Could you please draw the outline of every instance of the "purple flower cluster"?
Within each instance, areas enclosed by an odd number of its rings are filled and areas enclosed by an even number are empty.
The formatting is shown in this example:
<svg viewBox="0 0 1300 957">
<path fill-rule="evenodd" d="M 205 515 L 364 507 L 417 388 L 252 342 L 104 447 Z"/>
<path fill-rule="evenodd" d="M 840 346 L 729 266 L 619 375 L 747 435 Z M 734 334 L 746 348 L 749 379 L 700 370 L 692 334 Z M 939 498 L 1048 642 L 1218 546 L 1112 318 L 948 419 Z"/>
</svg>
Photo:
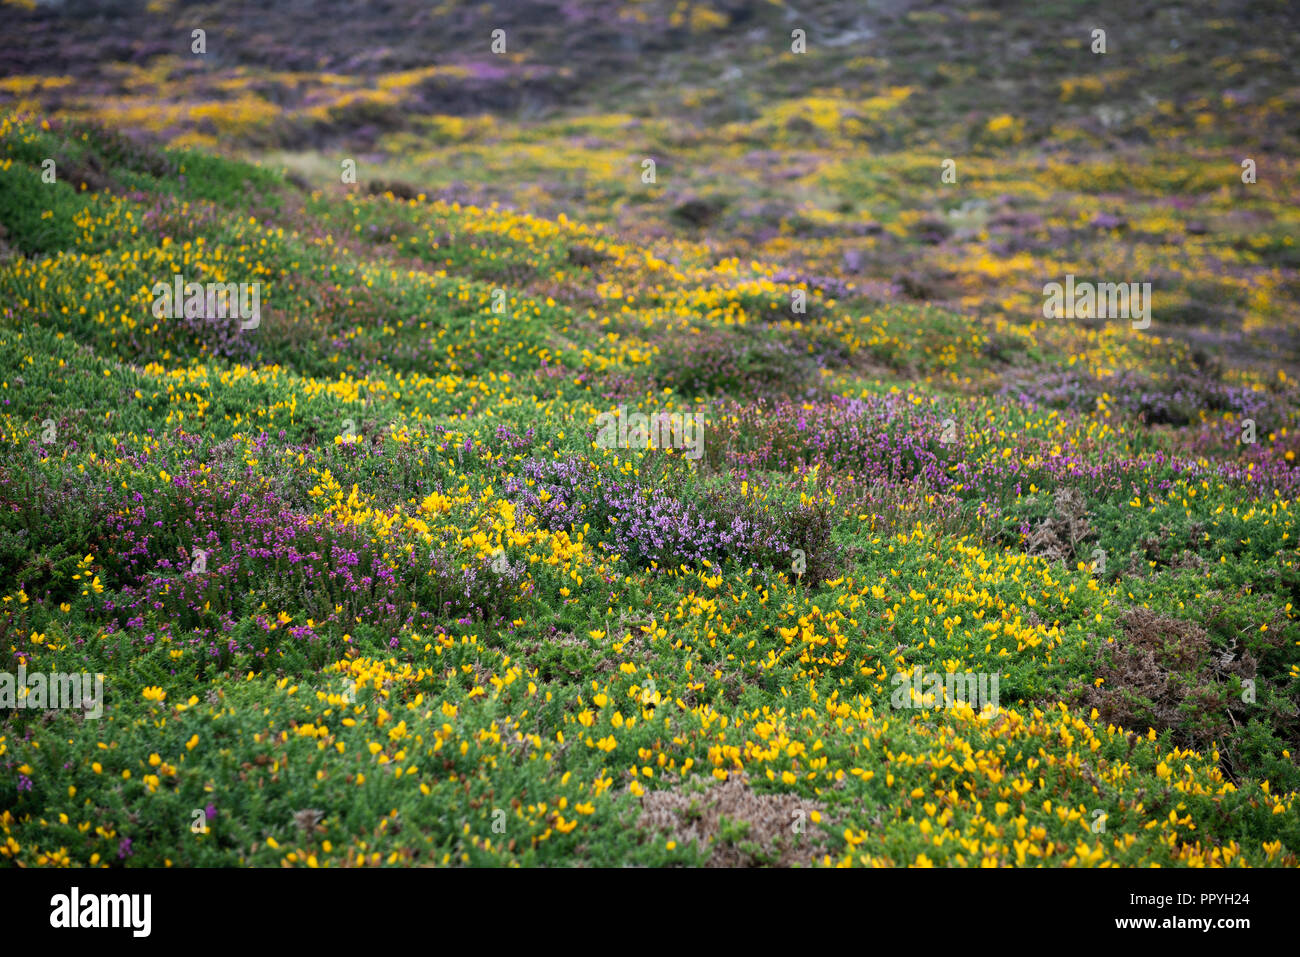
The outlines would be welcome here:
<svg viewBox="0 0 1300 957">
<path fill-rule="evenodd" d="M 775 519 L 736 496 L 733 501 L 718 493 L 694 501 L 675 496 L 661 488 L 604 480 L 592 466 L 573 458 L 553 461 L 532 459 L 524 462 L 519 475 L 505 483 L 504 493 L 536 516 L 540 525 L 551 530 L 569 529 L 589 521 L 601 529 L 603 548 L 640 567 L 655 563 L 662 567 L 698 566 L 704 559 L 716 564 L 731 560 L 757 568 L 791 550 Z"/>
<path fill-rule="evenodd" d="M 819 466 L 853 475 L 857 481 L 867 483 L 922 482 L 934 489 L 944 489 L 955 481 L 949 456 L 941 443 L 945 429 L 944 421 L 931 411 L 910 409 L 902 396 L 893 395 L 867 399 L 831 399 L 805 408 L 806 403 L 785 401 L 724 408 L 726 416 L 738 422 L 723 439 L 729 463 L 746 479 L 752 471 L 801 469 Z"/>
<path fill-rule="evenodd" d="M 1076 369 L 1043 375 L 1031 382 L 1004 386 L 1001 394 L 1030 407 L 1042 406 L 1087 413 L 1097 408 L 1097 399 L 1105 393 L 1109 407 L 1137 416 L 1150 425 L 1167 424 L 1182 426 L 1199 420 L 1203 412 L 1212 415 L 1227 413 L 1242 417 L 1264 417 L 1272 404 L 1267 393 L 1223 383 L 1206 376 L 1178 372 L 1158 379 L 1132 370 L 1125 370 L 1113 377 L 1101 380 Z"/>
<path fill-rule="evenodd" d="M 103 621 L 106 634 L 124 639 L 138 652 L 167 642 L 170 648 L 198 653 L 222 667 L 233 660 L 259 659 L 316 645 L 319 659 L 342 649 L 342 634 L 367 632 L 389 643 L 405 629 L 435 629 L 438 624 L 464 615 L 482 616 L 508 599 L 519 575 L 502 575 L 474 565 L 463 569 L 460 556 L 425 547 L 403 547 L 399 540 L 373 541 L 364 529 L 320 518 L 289 506 L 273 487 L 273 480 L 247 469 L 237 478 L 218 479 L 197 460 L 189 460 L 164 483 L 146 493 L 107 489 L 110 496 L 103 520 L 106 529 L 105 580 L 113 586 L 97 599 L 91 614 Z M 292 616 L 287 623 L 278 617 L 283 610 Z"/>
</svg>

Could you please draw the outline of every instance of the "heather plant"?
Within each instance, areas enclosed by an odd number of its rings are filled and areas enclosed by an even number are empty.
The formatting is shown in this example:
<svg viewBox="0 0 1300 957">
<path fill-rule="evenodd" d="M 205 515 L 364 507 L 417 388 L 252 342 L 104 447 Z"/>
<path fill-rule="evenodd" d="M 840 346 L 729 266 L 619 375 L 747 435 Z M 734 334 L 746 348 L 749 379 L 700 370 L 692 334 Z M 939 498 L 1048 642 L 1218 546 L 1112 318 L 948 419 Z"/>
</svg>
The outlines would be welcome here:
<svg viewBox="0 0 1300 957">
<path fill-rule="evenodd" d="M 525 461 L 521 477 L 507 481 L 505 491 L 536 515 L 540 524 L 553 530 L 566 530 L 582 524 L 602 529 L 601 547 L 635 568 L 650 566 L 666 569 L 734 561 L 754 567 L 767 566 L 790 548 L 775 519 L 734 492 L 702 490 L 696 497 L 674 495 L 664 489 L 614 480 L 574 459 L 555 462 Z"/>
</svg>

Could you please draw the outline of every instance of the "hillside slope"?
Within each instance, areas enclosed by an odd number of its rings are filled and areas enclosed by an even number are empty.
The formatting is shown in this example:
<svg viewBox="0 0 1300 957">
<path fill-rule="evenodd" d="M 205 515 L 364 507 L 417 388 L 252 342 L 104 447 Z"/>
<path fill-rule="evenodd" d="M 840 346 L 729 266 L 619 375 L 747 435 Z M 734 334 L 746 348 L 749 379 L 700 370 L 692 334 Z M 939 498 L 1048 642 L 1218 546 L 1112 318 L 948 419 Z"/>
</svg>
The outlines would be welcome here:
<svg viewBox="0 0 1300 957">
<path fill-rule="evenodd" d="M 1234 448 L 1228 413 L 1293 424 L 1292 392 L 1221 388 L 1223 419 L 1159 431 L 1135 427 L 1129 393 L 1081 410 L 908 387 L 906 373 L 958 361 L 974 371 L 996 362 L 955 316 L 927 306 L 851 307 L 809 287 L 806 314 L 790 313 L 793 287 L 761 265 L 713 260 L 704 248 L 679 242 L 671 263 L 580 224 L 392 196 L 301 194 L 272 172 L 200 154 L 147 150 L 93 129 L 6 121 L 0 204 L 11 256 L 0 269 L 5 443 L 0 472 L 5 652 L 28 670 L 105 674 L 105 718 L 17 709 L 4 729 L 0 854 L 25 863 L 676 862 L 1294 864 L 1297 652 L 1293 444 L 1276 436 Z M 260 324 L 154 317 L 152 287 L 179 272 L 188 281 L 261 281 Z M 598 416 L 618 408 L 704 414 L 702 451 L 600 447 Z M 896 674 L 997 674 L 1000 711 L 909 707 Z M 102 191 L 40 182 L 41 156 L 99 171 Z"/>
</svg>

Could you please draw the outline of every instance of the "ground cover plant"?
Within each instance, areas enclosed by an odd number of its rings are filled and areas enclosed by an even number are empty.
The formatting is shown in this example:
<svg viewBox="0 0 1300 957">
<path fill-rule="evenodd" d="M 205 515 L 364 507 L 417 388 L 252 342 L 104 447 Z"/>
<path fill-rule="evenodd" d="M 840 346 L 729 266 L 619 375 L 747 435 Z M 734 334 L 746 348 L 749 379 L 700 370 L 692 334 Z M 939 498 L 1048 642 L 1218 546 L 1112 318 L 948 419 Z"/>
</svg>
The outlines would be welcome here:
<svg viewBox="0 0 1300 957">
<path fill-rule="evenodd" d="M 243 3 L 0 6 L 0 863 L 4 866 L 1297 866 L 1300 849 L 1300 470 L 1296 12 L 1282 3 L 1124 4 L 1123 16 L 1071 1 L 1041 5 L 676 2 L 387 5 L 382 15 L 330 0 L 310 25 L 275 7 L 247 31 Z M 1123 316 L 1095 307 L 1049 317 L 1046 285 L 1137 284 Z"/>
</svg>

